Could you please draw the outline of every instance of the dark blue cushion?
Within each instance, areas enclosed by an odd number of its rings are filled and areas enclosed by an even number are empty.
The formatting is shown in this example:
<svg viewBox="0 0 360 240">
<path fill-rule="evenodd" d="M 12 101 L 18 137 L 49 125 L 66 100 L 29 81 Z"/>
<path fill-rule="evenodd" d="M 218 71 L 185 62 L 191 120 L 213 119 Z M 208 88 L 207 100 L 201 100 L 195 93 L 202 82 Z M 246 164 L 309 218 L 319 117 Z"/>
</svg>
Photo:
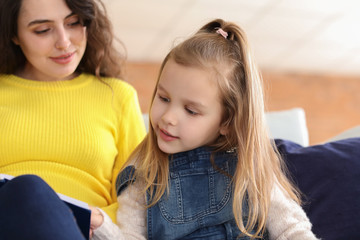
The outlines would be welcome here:
<svg viewBox="0 0 360 240">
<path fill-rule="evenodd" d="M 304 203 L 303 207 L 313 225 L 313 231 L 316 235 L 324 240 L 360 239 L 360 138 L 351 138 L 347 139 L 314 146 L 304 147 L 293 142 L 285 140 L 275 139 L 276 145 L 286 162 L 293 180 L 297 185 L 304 195 Z"/>
</svg>

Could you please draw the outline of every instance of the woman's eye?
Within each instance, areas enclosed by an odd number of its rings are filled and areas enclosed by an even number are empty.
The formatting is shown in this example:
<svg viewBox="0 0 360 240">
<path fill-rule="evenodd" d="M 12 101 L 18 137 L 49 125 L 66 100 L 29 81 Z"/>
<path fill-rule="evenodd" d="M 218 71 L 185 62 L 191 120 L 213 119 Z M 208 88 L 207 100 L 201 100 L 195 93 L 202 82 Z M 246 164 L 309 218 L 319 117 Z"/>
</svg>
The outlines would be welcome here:
<svg viewBox="0 0 360 240">
<path fill-rule="evenodd" d="M 78 20 L 79 21 L 75 21 L 68 24 L 70 26 L 76 26 L 82 23 Z"/>
<path fill-rule="evenodd" d="M 47 32 L 51 29 L 49 28 L 44 29 L 34 30 L 35 34 L 42 34 Z"/>
<path fill-rule="evenodd" d="M 73 15 L 66 20 L 68 21 L 66 21 L 68 26 L 73 26 L 82 25 L 82 22 L 80 17 L 76 15 Z"/>
</svg>

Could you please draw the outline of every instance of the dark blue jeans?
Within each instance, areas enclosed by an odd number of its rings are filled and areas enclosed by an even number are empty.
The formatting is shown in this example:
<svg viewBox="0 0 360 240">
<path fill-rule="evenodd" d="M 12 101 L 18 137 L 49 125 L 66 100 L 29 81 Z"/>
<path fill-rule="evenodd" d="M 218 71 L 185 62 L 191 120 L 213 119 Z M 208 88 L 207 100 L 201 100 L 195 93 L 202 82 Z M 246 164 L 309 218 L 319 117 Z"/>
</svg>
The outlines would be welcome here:
<svg viewBox="0 0 360 240">
<path fill-rule="evenodd" d="M 74 216 L 69 208 L 58 196 L 49 185 L 40 178 L 34 175 L 24 175 L 15 178 L 0 187 L 0 239 L 5 240 L 31 239 L 42 240 L 62 240 L 66 239 L 77 240 L 85 240 L 76 223 Z"/>
</svg>

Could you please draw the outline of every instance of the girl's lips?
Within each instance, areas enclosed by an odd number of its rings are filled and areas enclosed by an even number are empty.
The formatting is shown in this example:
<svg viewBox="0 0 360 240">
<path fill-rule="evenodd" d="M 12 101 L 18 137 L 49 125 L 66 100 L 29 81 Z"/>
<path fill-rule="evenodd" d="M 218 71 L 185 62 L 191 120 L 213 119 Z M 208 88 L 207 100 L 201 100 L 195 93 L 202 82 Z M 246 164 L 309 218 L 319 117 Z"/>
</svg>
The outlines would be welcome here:
<svg viewBox="0 0 360 240">
<path fill-rule="evenodd" d="M 165 141 L 172 141 L 177 139 L 180 137 L 173 136 L 169 133 L 166 131 L 162 129 L 159 129 L 160 137 Z"/>
<path fill-rule="evenodd" d="M 53 61 L 59 64 L 66 64 L 72 61 L 73 57 L 74 59 L 75 52 L 71 53 L 65 54 L 55 57 L 50 57 Z"/>
</svg>

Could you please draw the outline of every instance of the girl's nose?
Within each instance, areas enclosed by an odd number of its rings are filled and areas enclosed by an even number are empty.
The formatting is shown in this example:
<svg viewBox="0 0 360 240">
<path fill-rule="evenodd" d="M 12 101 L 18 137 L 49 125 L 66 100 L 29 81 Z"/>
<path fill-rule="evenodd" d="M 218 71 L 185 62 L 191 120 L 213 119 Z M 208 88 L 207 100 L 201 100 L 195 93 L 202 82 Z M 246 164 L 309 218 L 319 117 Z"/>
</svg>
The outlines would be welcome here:
<svg viewBox="0 0 360 240">
<path fill-rule="evenodd" d="M 68 49 L 71 44 L 70 37 L 67 31 L 63 28 L 59 28 L 57 32 L 57 39 L 55 45 L 56 48 L 61 50 L 65 50 Z"/>
<path fill-rule="evenodd" d="M 177 116 L 175 111 L 171 109 L 167 109 L 167 111 L 165 111 L 161 118 L 164 123 L 172 125 L 176 125 L 177 123 Z"/>
</svg>

